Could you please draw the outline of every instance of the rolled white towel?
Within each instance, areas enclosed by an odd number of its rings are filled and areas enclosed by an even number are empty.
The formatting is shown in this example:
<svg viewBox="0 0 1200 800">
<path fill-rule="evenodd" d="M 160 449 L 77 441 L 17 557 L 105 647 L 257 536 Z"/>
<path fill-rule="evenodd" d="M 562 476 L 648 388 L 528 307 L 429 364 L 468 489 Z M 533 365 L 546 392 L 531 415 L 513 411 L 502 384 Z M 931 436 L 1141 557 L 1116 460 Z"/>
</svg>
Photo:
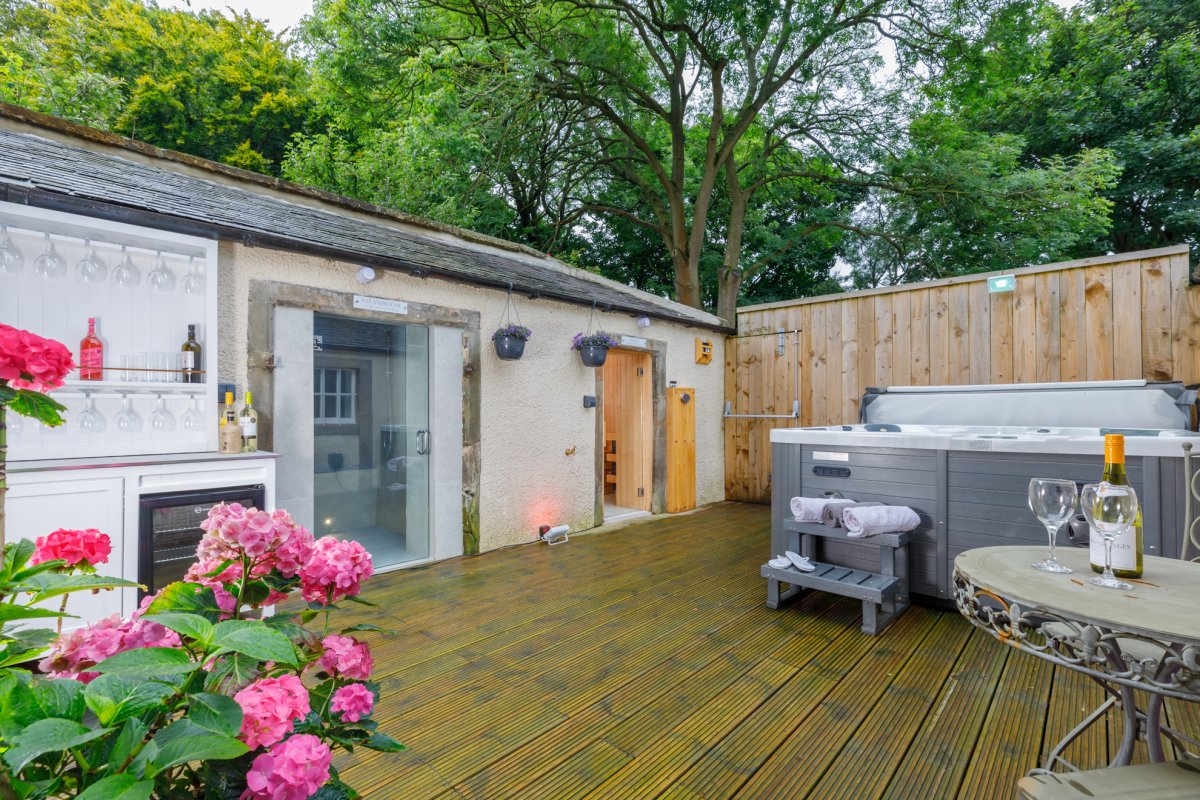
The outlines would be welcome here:
<svg viewBox="0 0 1200 800">
<path fill-rule="evenodd" d="M 911 508 L 900 506 L 878 506 L 874 507 L 858 507 L 845 509 L 843 517 L 848 536 L 858 538 L 877 534 L 909 531 L 919 526 L 920 518 Z"/>
<path fill-rule="evenodd" d="M 862 507 L 882 506 L 882 503 L 874 501 L 857 502 L 851 501 L 837 501 L 836 504 L 832 502 L 824 508 L 822 515 L 821 521 L 825 526 L 833 528 L 844 527 L 844 514 L 846 509 Z"/>
<path fill-rule="evenodd" d="M 801 522 L 820 522 L 823 509 L 831 502 L 848 502 L 841 498 L 823 498 L 793 497 L 790 502 L 790 509 L 795 520 Z"/>
</svg>

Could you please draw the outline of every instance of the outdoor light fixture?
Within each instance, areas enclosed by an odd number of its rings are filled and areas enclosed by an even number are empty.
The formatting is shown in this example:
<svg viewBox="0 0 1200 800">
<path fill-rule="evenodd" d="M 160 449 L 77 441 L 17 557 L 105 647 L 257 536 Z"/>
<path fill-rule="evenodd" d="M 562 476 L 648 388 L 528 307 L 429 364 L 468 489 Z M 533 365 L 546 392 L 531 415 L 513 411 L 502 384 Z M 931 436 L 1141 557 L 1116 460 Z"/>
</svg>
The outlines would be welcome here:
<svg viewBox="0 0 1200 800">
<path fill-rule="evenodd" d="M 376 279 L 376 271 L 372 268 L 366 265 L 360 267 L 356 275 L 356 278 L 361 284 L 366 285 L 372 282 Z"/>
<path fill-rule="evenodd" d="M 548 525 L 543 525 L 539 527 L 539 538 L 548 544 L 553 545 L 568 542 L 569 525 L 560 525 L 552 527 Z"/>
<path fill-rule="evenodd" d="M 649 327 L 652 321 L 646 316 L 642 316 L 637 318 L 636 323 L 638 327 L 644 329 Z"/>
<path fill-rule="evenodd" d="M 1009 292 L 1014 291 L 1016 282 L 1015 275 L 1005 275 L 990 277 L 987 280 L 988 293 L 994 293 Z"/>
</svg>

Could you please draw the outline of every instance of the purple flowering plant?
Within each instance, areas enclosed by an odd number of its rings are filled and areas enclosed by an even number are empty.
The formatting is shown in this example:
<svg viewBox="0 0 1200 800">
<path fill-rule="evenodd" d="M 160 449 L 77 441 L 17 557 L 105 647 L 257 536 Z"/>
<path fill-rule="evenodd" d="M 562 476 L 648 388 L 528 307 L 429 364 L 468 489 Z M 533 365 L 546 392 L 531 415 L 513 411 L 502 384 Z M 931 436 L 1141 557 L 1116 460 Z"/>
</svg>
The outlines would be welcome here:
<svg viewBox="0 0 1200 800">
<path fill-rule="evenodd" d="M 527 341 L 532 337 L 532 332 L 529 328 L 519 324 L 509 323 L 499 328 L 493 333 L 491 338 L 494 341 L 502 337 L 513 337 L 523 341 Z"/>
<path fill-rule="evenodd" d="M 616 339 L 608 333 L 602 331 L 598 331 L 594 333 L 577 333 L 572 340 L 571 349 L 580 350 L 584 347 L 601 347 L 606 349 L 616 347 L 618 343 Z"/>
</svg>

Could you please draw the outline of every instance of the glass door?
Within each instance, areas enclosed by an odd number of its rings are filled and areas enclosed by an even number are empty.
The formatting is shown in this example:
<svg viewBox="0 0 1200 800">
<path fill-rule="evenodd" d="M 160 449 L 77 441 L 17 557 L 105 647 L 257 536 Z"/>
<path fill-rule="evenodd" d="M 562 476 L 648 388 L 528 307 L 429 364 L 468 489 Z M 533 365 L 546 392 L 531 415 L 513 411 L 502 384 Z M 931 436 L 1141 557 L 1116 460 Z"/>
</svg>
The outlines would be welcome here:
<svg viewBox="0 0 1200 800">
<path fill-rule="evenodd" d="M 313 315 L 314 534 L 356 539 L 371 553 L 376 569 L 430 558 L 430 502 L 429 453 L 433 445 L 429 429 L 429 329 L 425 326 L 382 323 L 321 314 Z"/>
</svg>

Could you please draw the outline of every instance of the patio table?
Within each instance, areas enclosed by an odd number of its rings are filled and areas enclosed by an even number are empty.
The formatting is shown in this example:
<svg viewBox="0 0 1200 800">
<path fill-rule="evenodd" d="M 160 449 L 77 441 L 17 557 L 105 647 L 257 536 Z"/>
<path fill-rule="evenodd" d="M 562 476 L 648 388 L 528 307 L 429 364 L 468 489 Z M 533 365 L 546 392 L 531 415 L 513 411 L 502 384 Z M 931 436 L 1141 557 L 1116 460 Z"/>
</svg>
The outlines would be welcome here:
<svg viewBox="0 0 1200 800">
<path fill-rule="evenodd" d="M 1123 735 L 1110 767 L 1129 765 L 1137 739 L 1145 739 L 1151 761 L 1164 762 L 1164 738 L 1182 747 L 1200 742 L 1162 724 L 1164 698 L 1200 702 L 1200 564 L 1145 555 L 1143 576 L 1132 590 L 1115 590 L 1085 583 L 1092 574 L 1086 549 L 1059 548 L 1058 558 L 1074 572 L 1066 575 L 1037 571 L 1030 564 L 1045 557 L 1045 547 L 1011 546 L 966 550 L 955 559 L 954 594 L 958 608 L 968 620 L 1014 648 L 1091 677 L 1104 688 L 1108 698 L 1055 746 L 1037 772 L 1050 771 L 1058 762 L 1070 770 L 1080 769 L 1061 757 L 1065 747 L 1116 704 L 1121 708 Z M 1141 705 L 1135 690 L 1148 692 L 1148 701 Z"/>
</svg>

